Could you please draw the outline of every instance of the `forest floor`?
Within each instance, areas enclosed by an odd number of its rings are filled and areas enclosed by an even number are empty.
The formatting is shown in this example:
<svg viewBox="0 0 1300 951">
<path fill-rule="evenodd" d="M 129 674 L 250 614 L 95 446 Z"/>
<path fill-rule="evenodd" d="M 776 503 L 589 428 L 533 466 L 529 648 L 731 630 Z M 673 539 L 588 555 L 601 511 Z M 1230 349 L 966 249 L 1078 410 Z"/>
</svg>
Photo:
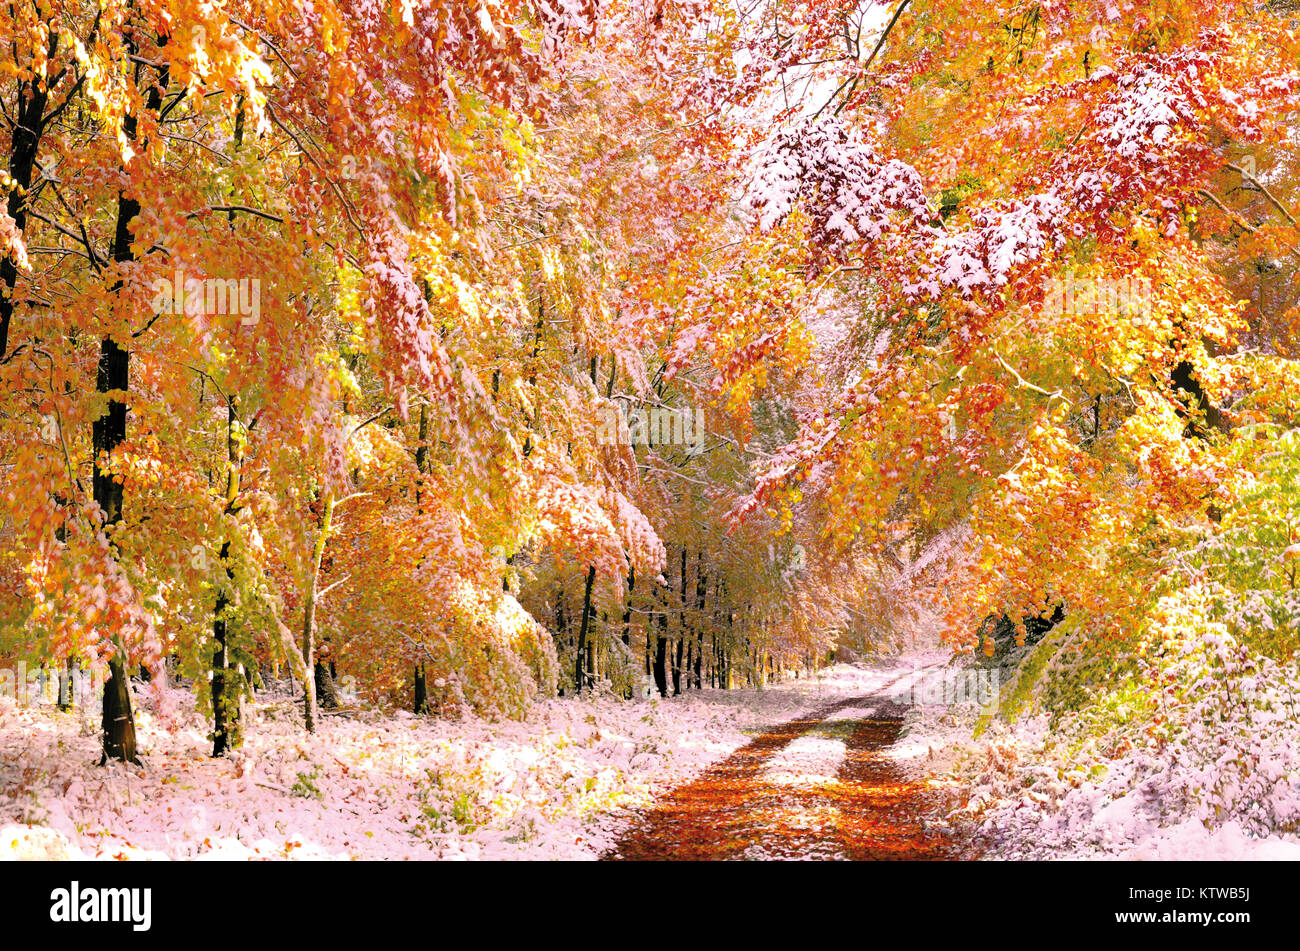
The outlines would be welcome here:
<svg viewBox="0 0 1300 951">
<path fill-rule="evenodd" d="M 1141 782 L 1125 782 L 1121 761 L 1113 779 L 1071 779 L 1072 761 L 1044 745 L 1054 734 L 1042 716 L 995 724 L 978 739 L 972 737 L 979 711 L 974 705 L 906 704 L 906 688 L 948 668 L 949 653 L 931 652 L 878 661 L 878 666 L 842 665 L 763 689 L 688 691 L 677 697 L 623 700 L 605 696 L 538 701 L 522 721 L 432 717 L 357 708 L 324 717 L 314 736 L 302 731 L 301 706 L 283 694 L 264 695 L 248 709 L 244 746 L 214 760 L 207 729 L 188 690 L 134 686 L 142 766 L 99 766 L 98 710 L 61 713 L 50 703 L 24 706 L 0 696 L 0 858 L 203 859 L 597 859 L 1300 858 L 1300 837 L 1276 832 L 1259 838 L 1228 817 L 1213 828 Z M 1175 780 L 1196 764 L 1175 764 L 1166 769 Z"/>
<path fill-rule="evenodd" d="M 819 674 L 762 689 L 689 691 L 676 698 L 553 700 L 538 702 L 524 720 L 447 719 L 363 710 L 325 717 L 315 736 L 302 732 L 299 706 L 284 696 L 260 700 L 249 709 L 244 746 L 225 758 L 211 759 L 207 724 L 193 714 L 189 692 L 136 687 L 137 728 L 143 766 L 100 766 L 96 711 L 61 713 L 51 705 L 18 706 L 12 698 L 0 698 L 0 858 L 398 859 L 449 858 L 591 859 L 636 840 L 645 855 L 669 842 L 651 843 L 661 814 L 732 773 L 747 787 L 716 808 L 741 810 L 781 835 L 754 835 L 749 827 L 727 826 L 732 839 L 717 846 L 719 855 L 829 857 L 943 853 L 946 842 L 927 827 L 939 810 L 923 775 L 887 757 L 903 728 L 898 711 L 871 699 L 878 690 L 899 678 L 901 669 L 838 665 Z"/>
</svg>

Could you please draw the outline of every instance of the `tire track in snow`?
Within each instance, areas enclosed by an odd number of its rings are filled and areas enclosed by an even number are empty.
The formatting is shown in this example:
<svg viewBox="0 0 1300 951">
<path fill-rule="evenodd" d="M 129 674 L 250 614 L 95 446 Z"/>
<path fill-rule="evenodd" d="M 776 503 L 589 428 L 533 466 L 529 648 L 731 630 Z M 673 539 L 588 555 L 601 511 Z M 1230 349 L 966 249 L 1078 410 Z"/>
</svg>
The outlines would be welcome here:
<svg viewBox="0 0 1300 951">
<path fill-rule="evenodd" d="M 840 844 L 832 833 L 840 821 L 839 776 L 849 752 L 849 739 L 861 717 L 871 715 L 873 708 L 856 703 L 829 715 L 812 730 L 794 740 L 768 763 L 760 776 L 761 788 L 750 816 L 760 839 L 743 854 L 746 859 L 831 859 L 843 857 Z"/>
<path fill-rule="evenodd" d="M 909 776 L 886 753 L 901 734 L 906 706 L 891 701 L 883 704 L 877 715 L 859 721 L 839 775 L 840 786 L 846 800 L 839 810 L 838 837 L 842 845 L 844 857 L 851 860 L 915 860 L 955 858 L 955 850 L 948 840 L 927 828 L 927 819 L 940 817 L 946 810 L 946 803 L 924 780 Z"/>
<path fill-rule="evenodd" d="M 924 676 L 925 669 L 892 679 L 870 695 L 841 700 L 772 728 L 692 781 L 669 792 L 636 823 L 604 858 L 631 860 L 946 858 L 944 840 L 926 830 L 925 815 L 940 807 L 921 782 L 911 779 L 882 753 L 901 733 L 903 707 L 885 698 L 885 692 L 912 677 Z"/>
</svg>

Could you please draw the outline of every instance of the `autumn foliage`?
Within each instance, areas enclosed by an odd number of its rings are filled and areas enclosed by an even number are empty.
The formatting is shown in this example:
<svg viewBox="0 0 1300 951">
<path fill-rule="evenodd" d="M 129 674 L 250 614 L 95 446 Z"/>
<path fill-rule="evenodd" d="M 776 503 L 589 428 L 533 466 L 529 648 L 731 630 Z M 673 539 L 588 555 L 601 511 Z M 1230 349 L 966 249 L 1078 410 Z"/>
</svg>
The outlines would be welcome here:
<svg viewBox="0 0 1300 951">
<path fill-rule="evenodd" d="M 1294 652 L 1296 334 L 1300 191 L 1295 143 L 1300 47 L 1285 4 L 1062 2 L 1018 5 L 674 0 L 498 0 L 38 3 L 2 14 L 7 204 L 0 221 L 0 655 L 184 673 L 213 717 L 218 751 L 238 741 L 237 700 L 276 671 L 314 688 L 331 661 L 364 701 L 437 709 L 519 714 L 539 692 L 725 686 L 816 663 L 835 644 L 880 648 L 936 617 L 954 647 L 975 650 L 987 617 L 1036 618 L 1063 605 L 1072 638 L 1125 651 L 1152 635 L 1151 612 L 1178 592 L 1273 655 Z"/>
</svg>

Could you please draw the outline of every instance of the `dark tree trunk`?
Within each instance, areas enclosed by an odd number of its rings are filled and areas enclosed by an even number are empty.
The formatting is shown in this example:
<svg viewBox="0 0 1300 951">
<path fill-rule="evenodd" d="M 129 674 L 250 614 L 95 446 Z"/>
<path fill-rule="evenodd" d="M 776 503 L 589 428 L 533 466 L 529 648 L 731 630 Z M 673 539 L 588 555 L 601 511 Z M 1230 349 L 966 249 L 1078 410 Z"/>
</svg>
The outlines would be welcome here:
<svg viewBox="0 0 1300 951">
<path fill-rule="evenodd" d="M 120 655 L 115 655 L 109 662 L 109 675 L 105 682 L 101 722 L 103 733 L 103 753 L 99 765 L 103 765 L 110 759 L 139 764 L 128 680 L 125 670 L 125 665 Z"/>
<path fill-rule="evenodd" d="M 596 569 L 592 565 L 588 571 L 585 588 L 583 606 L 580 621 L 578 639 L 575 652 L 575 689 L 579 694 L 584 689 L 593 689 L 594 685 L 588 651 L 588 640 L 590 632 L 590 621 L 592 614 L 592 596 Z"/>
<path fill-rule="evenodd" d="M 415 456 L 417 470 L 420 474 L 416 482 L 415 496 L 417 512 L 423 515 L 423 491 L 425 476 L 429 470 L 428 421 L 428 405 L 426 401 L 421 403 L 418 427 L 418 446 Z M 428 714 L 430 710 L 428 700 L 426 671 L 423 662 L 417 662 L 414 666 L 414 687 L 413 712 L 418 715 Z"/>
<path fill-rule="evenodd" d="M 684 635 L 677 637 L 675 647 L 673 668 L 672 672 L 673 690 L 674 697 L 681 694 L 681 686 L 683 662 L 683 646 L 685 639 Z"/>
<path fill-rule="evenodd" d="M 554 636 L 557 658 L 562 658 L 562 645 L 564 644 L 568 629 L 564 606 L 564 593 L 562 588 L 556 591 L 555 626 Z M 558 684 L 558 694 L 563 697 L 566 693 L 566 681 L 561 677 Z"/>
<path fill-rule="evenodd" d="M 129 355 L 113 338 L 102 339 L 96 381 L 98 394 L 117 394 L 109 397 L 106 411 L 92 423 L 92 446 L 94 454 L 93 496 L 102 513 L 105 529 L 121 521 L 125 486 L 112 473 L 112 453 L 126 438 L 126 405 L 120 397 L 129 387 Z M 137 763 L 136 738 L 124 657 L 125 645 L 117 642 L 117 652 L 109 663 L 109 675 L 105 683 L 102 717 L 103 736 L 101 765 L 111 759 Z M 132 199 L 120 195 L 113 255 L 115 262 L 131 259 L 129 223 L 139 214 L 139 204 Z"/>
<path fill-rule="evenodd" d="M 627 580 L 627 588 L 625 605 L 625 609 L 622 620 L 623 627 L 622 636 L 622 643 L 626 646 L 630 646 L 630 639 L 631 615 L 632 611 L 631 600 L 635 585 L 635 570 L 630 568 Z"/>
<path fill-rule="evenodd" d="M 129 353 L 113 337 L 103 337 L 95 380 L 97 393 L 107 397 L 107 410 L 92 423 L 93 476 L 93 497 L 101 511 L 105 527 L 116 525 L 122 518 L 124 485 L 113 472 L 113 453 L 125 439 L 127 407 L 124 398 L 129 386 Z M 106 681 L 102 716 L 103 736 L 102 764 L 111 759 L 137 763 L 136 738 L 128 683 L 125 673 L 125 644 L 115 638 L 116 651 L 109 664 L 109 676 Z M 140 215 L 141 207 L 135 198 L 119 191 L 116 225 L 110 255 L 116 264 L 133 260 L 131 223 Z M 164 66 L 155 84 L 150 86 L 145 96 L 145 108 L 158 112 L 169 74 Z M 127 140 L 135 140 L 138 121 L 134 114 L 123 118 L 122 133 Z M 128 38 L 127 45 L 134 54 L 134 45 Z M 120 282 L 113 289 L 120 292 Z"/>
<path fill-rule="evenodd" d="M 629 569 L 625 599 L 625 608 L 622 620 L 622 643 L 628 648 L 627 655 L 630 659 L 631 652 L 630 647 L 631 616 L 632 611 L 631 600 L 635 584 L 635 569 Z M 633 688 L 630 682 L 624 690 L 624 699 L 631 699 L 633 692 Z M 629 668 L 628 673 L 629 681 L 631 678 L 631 673 Z"/>
<path fill-rule="evenodd" d="M 645 631 L 645 653 L 644 657 L 645 671 L 646 676 L 651 676 L 653 669 L 652 642 L 654 636 L 651 632 L 651 628 L 655 622 L 655 617 L 654 612 L 651 612 L 648 624 Z"/>
<path fill-rule="evenodd" d="M 106 412 L 94 421 L 92 428 L 92 444 L 95 455 L 95 468 L 93 478 L 93 494 L 103 513 L 105 525 L 114 525 L 121 519 L 125 486 L 102 466 L 114 450 L 126 439 L 126 405 L 119 396 L 111 396 L 108 401 Z M 129 385 L 129 354 L 110 338 L 101 340 L 101 349 L 97 372 L 97 392 L 101 394 L 125 394 Z M 134 201 L 123 198 L 120 202 L 119 216 L 137 214 L 139 207 Z M 125 229 L 126 219 L 119 217 L 119 237 Z M 119 240 L 130 242 L 129 232 Z"/>
<path fill-rule="evenodd" d="M 1226 418 L 1218 408 L 1214 407 L 1195 374 L 1195 368 L 1191 362 L 1185 360 L 1177 364 L 1171 374 L 1171 382 L 1174 388 L 1187 394 L 1194 403 L 1194 410 L 1187 412 L 1179 411 L 1179 415 L 1188 419 L 1184 432 L 1184 438 L 1206 439 L 1208 435 L 1193 412 L 1203 417 L 1208 425 L 1223 432 L 1228 430 Z"/>
<path fill-rule="evenodd" d="M 657 618 L 659 629 L 656 646 L 653 669 L 656 686 L 661 696 L 666 697 L 668 693 L 667 670 L 667 657 L 668 639 L 666 635 L 667 627 L 667 617 L 665 612 L 658 612 Z"/>
<path fill-rule="evenodd" d="M 224 755 L 233 745 L 230 728 L 230 710 L 227 703 L 227 688 L 226 675 L 228 671 L 227 630 L 223 613 L 226 607 L 224 595 L 218 597 L 214 613 L 213 632 L 216 648 L 213 656 L 212 669 L 211 694 L 213 706 L 214 742 L 212 756 L 217 757 Z"/>
<path fill-rule="evenodd" d="M 233 589 L 235 574 L 229 559 L 231 543 L 228 537 L 222 544 L 219 557 L 229 588 L 220 589 L 214 608 L 213 630 L 216 647 L 214 654 L 212 678 L 212 694 L 214 714 L 214 758 L 242 744 L 240 725 L 244 715 L 244 702 L 253 680 L 241 662 L 232 674 L 227 613 L 232 604 L 228 591 Z M 235 516 L 241 508 L 239 499 L 241 479 L 242 444 L 237 435 L 237 397 L 227 397 L 227 475 L 224 515 Z M 237 127 L 237 144 L 242 135 L 242 112 Z"/>
<path fill-rule="evenodd" d="M 229 650 L 226 611 L 230 603 L 223 589 L 218 595 L 213 613 L 213 632 L 216 649 L 213 657 L 211 690 L 214 718 L 214 736 L 213 757 L 219 757 L 238 745 L 238 700 L 237 691 L 232 691 L 229 679 Z M 220 551 L 220 560 L 226 567 L 227 578 L 233 580 L 233 573 L 228 564 L 229 544 L 226 540 Z"/>
<path fill-rule="evenodd" d="M 10 188 L 7 195 L 6 210 L 16 232 L 25 236 L 28 190 L 31 186 L 41 136 L 44 130 L 49 91 L 47 84 L 39 81 L 24 80 L 20 83 L 15 102 L 17 116 L 13 123 L 9 166 Z M 18 267 L 13 255 L 6 254 L 0 264 L 0 362 L 6 357 L 14 304 L 13 295 L 18 273 Z M 57 34 L 51 37 L 51 60 L 58 41 Z"/>
<path fill-rule="evenodd" d="M 705 616 L 707 584 L 704 568 L 704 552 L 698 552 L 697 566 L 696 602 L 697 616 L 702 620 Z M 694 680 L 694 685 L 697 690 L 702 689 L 703 681 L 703 661 L 704 645 L 703 628 L 697 628 L 696 634 Z"/>
<path fill-rule="evenodd" d="M 334 680 L 328 665 L 318 660 L 315 665 L 315 676 L 316 696 L 319 707 L 326 710 L 334 710 L 340 708 L 341 704 L 336 691 Z"/>
<path fill-rule="evenodd" d="M 423 663 L 417 663 L 414 668 L 414 695 L 413 712 L 418 715 L 428 714 L 429 710 L 426 675 Z"/>
<path fill-rule="evenodd" d="M 680 579 L 678 625 L 678 636 L 676 640 L 673 665 L 673 696 L 680 695 L 683 666 L 683 646 L 688 634 L 687 608 L 688 602 L 687 555 L 685 544 L 681 549 L 679 581 Z"/>
<path fill-rule="evenodd" d="M 75 662 L 73 658 L 68 657 L 65 666 L 60 669 L 59 680 L 59 692 L 58 707 L 61 711 L 68 712 L 73 708 L 75 701 L 74 691 L 75 685 L 74 666 Z"/>
</svg>

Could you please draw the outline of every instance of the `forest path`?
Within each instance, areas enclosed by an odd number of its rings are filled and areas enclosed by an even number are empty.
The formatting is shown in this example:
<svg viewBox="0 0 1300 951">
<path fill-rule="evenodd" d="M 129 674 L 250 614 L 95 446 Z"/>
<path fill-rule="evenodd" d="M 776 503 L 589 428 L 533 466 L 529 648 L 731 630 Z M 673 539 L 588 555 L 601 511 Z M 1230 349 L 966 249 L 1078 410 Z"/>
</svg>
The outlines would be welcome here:
<svg viewBox="0 0 1300 951">
<path fill-rule="evenodd" d="M 944 810 L 943 797 L 923 780 L 908 776 L 885 752 L 900 736 L 906 707 L 886 697 L 883 689 L 868 695 L 839 701 L 771 728 L 694 780 L 668 792 L 646 812 L 604 857 L 608 860 L 811 859 L 823 860 L 940 859 L 957 857 L 956 850 L 942 833 L 927 828 L 927 819 L 937 819 Z"/>
</svg>

